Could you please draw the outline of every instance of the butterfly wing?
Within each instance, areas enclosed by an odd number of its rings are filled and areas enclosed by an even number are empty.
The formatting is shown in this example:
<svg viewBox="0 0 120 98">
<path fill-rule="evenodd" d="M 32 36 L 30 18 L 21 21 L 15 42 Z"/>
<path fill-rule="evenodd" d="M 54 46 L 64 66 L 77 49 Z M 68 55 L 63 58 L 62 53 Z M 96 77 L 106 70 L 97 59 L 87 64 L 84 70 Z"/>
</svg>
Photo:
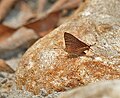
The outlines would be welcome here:
<svg viewBox="0 0 120 98">
<path fill-rule="evenodd" d="M 65 43 L 66 49 L 65 47 L 66 52 L 74 54 L 81 55 L 84 51 L 89 49 L 90 47 L 89 46 L 78 39 L 71 34 L 65 32 L 64 35 Z"/>
</svg>

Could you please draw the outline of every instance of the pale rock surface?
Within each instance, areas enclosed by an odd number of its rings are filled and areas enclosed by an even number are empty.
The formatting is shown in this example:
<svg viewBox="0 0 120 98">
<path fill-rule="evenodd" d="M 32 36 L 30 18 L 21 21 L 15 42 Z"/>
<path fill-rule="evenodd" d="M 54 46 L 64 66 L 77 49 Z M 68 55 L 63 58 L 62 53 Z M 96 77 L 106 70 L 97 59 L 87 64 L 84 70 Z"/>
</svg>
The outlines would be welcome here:
<svg viewBox="0 0 120 98">
<path fill-rule="evenodd" d="M 58 98 L 120 98 L 120 92 L 119 94 L 120 88 L 120 80 L 116 80 L 112 81 L 104 81 L 93 84 L 91 84 L 87 86 L 75 88 L 75 89 L 62 93 Z"/>
</svg>

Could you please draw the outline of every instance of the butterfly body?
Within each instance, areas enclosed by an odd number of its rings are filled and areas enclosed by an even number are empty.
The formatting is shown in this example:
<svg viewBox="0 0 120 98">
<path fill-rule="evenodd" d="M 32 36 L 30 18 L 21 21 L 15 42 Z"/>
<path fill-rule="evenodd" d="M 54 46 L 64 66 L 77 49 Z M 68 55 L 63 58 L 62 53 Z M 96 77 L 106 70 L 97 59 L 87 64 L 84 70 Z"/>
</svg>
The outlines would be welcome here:
<svg viewBox="0 0 120 98">
<path fill-rule="evenodd" d="M 83 52 L 90 49 L 90 46 L 81 41 L 77 38 L 71 34 L 65 32 L 64 35 L 65 43 L 65 47 L 66 45 L 65 51 L 69 53 L 70 56 L 80 56 L 85 55 L 85 52 Z"/>
</svg>

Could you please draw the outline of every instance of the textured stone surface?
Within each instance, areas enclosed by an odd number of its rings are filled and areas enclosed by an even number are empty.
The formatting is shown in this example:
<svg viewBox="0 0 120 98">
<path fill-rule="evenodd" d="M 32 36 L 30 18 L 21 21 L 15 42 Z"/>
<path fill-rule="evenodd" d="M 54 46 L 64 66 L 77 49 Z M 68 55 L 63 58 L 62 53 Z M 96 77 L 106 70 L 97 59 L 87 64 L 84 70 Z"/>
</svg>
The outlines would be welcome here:
<svg viewBox="0 0 120 98">
<path fill-rule="evenodd" d="M 77 12 L 70 18 L 71 19 L 47 35 L 43 38 L 39 40 L 30 48 L 28 50 L 24 55 L 21 60 L 18 68 L 16 74 L 16 79 L 17 87 L 26 89 L 26 90 L 34 93 L 35 94 L 39 94 L 41 89 L 45 89 L 48 93 L 52 93 L 54 91 L 62 91 L 76 87 L 82 85 L 86 85 L 89 83 L 95 82 L 103 80 L 120 79 L 120 17 L 120 1 L 118 0 L 87 0 L 86 4 L 85 4 L 79 8 Z M 81 56 L 76 58 L 69 58 L 67 57 L 68 53 L 64 51 L 65 47 L 64 38 L 64 32 L 67 32 L 72 34 L 78 38 L 82 41 L 89 45 L 91 45 L 95 44 L 88 52 L 87 50 L 87 55 L 91 54 L 92 52 L 92 57 L 85 56 Z"/>
<path fill-rule="evenodd" d="M 112 81 L 108 81 L 100 82 L 93 84 L 91 84 L 87 86 L 83 87 L 79 87 L 75 89 L 62 93 L 58 98 L 120 98 L 120 92 L 119 94 L 120 88 L 120 80 L 116 80 Z"/>
</svg>

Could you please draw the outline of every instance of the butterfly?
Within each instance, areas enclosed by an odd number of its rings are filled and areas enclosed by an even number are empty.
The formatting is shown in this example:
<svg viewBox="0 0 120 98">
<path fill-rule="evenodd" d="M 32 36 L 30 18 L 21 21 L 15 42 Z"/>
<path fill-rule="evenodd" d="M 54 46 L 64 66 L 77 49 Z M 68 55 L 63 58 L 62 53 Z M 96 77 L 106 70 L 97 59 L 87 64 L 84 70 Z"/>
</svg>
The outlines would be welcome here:
<svg viewBox="0 0 120 98">
<path fill-rule="evenodd" d="M 71 34 L 66 32 L 64 33 L 65 47 L 66 45 L 65 51 L 68 52 L 70 57 L 73 56 L 71 57 L 81 56 L 85 55 L 85 52 L 83 52 L 90 49 L 90 46 L 81 41 L 77 38 Z"/>
</svg>

